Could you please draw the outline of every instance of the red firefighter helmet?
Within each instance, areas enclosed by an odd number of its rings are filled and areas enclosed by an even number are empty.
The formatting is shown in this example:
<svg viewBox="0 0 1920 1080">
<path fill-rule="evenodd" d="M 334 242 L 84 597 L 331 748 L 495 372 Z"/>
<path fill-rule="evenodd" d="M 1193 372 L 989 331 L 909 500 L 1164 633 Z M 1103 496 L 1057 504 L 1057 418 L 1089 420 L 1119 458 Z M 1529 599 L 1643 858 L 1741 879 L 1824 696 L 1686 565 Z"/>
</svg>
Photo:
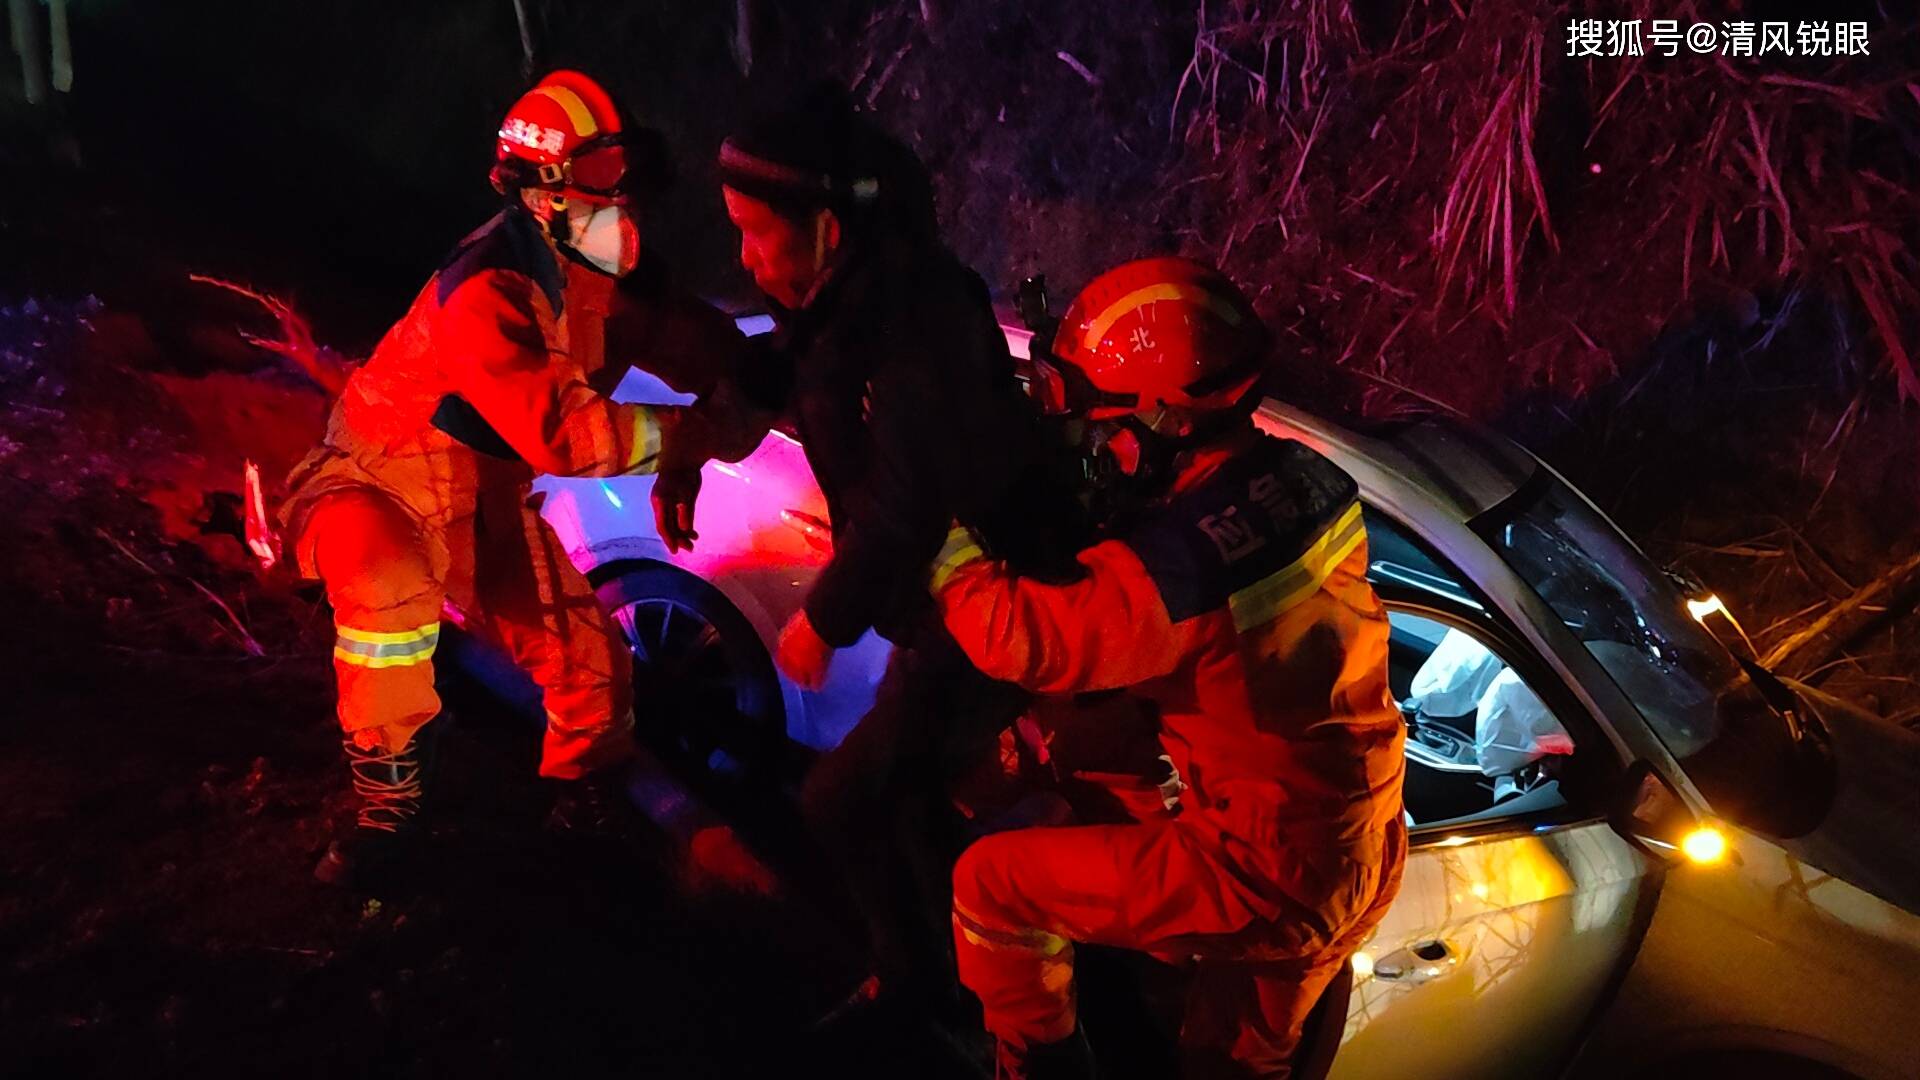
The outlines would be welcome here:
<svg viewBox="0 0 1920 1080">
<path fill-rule="evenodd" d="M 1259 378 L 1270 337 L 1245 295 L 1224 275 L 1200 263 L 1177 257 L 1154 257 L 1127 262 L 1094 278 L 1071 304 L 1061 322 L 1052 348 L 1063 370 L 1039 371 L 1041 403 L 1051 410 L 1099 419 L 1154 412 L 1166 405 L 1198 414 L 1240 405 Z"/>
<path fill-rule="evenodd" d="M 511 106 L 499 129 L 493 180 L 500 189 L 537 188 L 564 194 L 611 198 L 627 191 L 630 157 L 619 110 L 611 96 L 593 79 L 577 71 L 555 70 Z"/>
</svg>

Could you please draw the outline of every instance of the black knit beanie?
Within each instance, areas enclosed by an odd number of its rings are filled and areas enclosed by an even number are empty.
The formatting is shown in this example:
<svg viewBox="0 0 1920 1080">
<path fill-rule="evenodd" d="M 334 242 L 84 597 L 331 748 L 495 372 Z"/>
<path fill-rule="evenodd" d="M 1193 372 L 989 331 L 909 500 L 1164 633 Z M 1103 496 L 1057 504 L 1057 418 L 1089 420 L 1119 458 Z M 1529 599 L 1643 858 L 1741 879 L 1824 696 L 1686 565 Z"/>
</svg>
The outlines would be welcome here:
<svg viewBox="0 0 1920 1080">
<path fill-rule="evenodd" d="M 797 104 L 766 116 L 724 141 L 718 158 L 721 183 L 787 214 L 802 215 L 822 209 L 832 210 L 848 228 L 857 232 L 875 224 L 888 223 L 911 234 L 932 234 L 932 194 L 927 172 L 912 152 L 857 112 L 844 89 L 824 83 L 805 94 Z"/>
</svg>

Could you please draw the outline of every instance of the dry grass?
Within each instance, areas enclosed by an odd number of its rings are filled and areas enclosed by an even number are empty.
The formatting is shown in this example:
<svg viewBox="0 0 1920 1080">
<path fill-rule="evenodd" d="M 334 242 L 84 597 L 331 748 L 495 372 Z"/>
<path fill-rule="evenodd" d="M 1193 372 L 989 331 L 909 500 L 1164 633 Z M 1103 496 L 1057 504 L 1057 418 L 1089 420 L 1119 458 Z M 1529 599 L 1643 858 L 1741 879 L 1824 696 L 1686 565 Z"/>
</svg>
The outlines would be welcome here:
<svg viewBox="0 0 1920 1080">
<path fill-rule="evenodd" d="M 1816 619 L 1905 550 L 1859 549 L 1884 513 L 1856 514 L 1864 478 L 1883 468 L 1889 432 L 1911 444 L 1920 384 L 1920 86 L 1903 60 L 1920 47 L 1920 20 L 1910 14 L 1873 23 L 1871 57 L 1783 62 L 1698 56 L 1574 59 L 1564 56 L 1567 19 L 1597 12 L 1562 0 L 1474 4 L 1404 0 L 1391 27 L 1356 25 L 1354 9 L 1335 0 L 1258 4 L 1212 0 L 1197 7 L 1193 52 L 1174 94 L 1175 132 L 1186 141 L 1186 181 L 1162 208 L 1197 249 L 1248 283 L 1311 368 L 1335 367 L 1349 376 L 1344 402 L 1374 414 L 1446 411 L 1492 420 L 1526 409 L 1580 435 L 1613 466 L 1618 498 L 1676 470 L 1675 462 L 1634 458 L 1648 425 L 1769 409 L 1779 437 L 1752 432 L 1749 468 L 1778 457 L 1776 489 L 1676 510 L 1653 526 L 1654 540 L 1706 564 L 1775 643 Z M 1747 370 L 1794 371 L 1817 382 L 1783 404 L 1777 374 L 1757 379 L 1772 401 L 1687 400 L 1694 369 L 1723 371 L 1716 395 L 1739 395 Z M 1724 13 L 1647 0 L 1626 0 L 1605 16 L 1711 21 Z M 1767 541 L 1728 544 L 1720 530 L 1754 512 L 1772 518 Z M 1821 676 L 1882 669 L 1878 662 L 1839 664 Z M 1737 478 L 1686 474 L 1683 483 L 1723 485 Z M 1851 556 L 1829 562 L 1813 543 Z"/>
<path fill-rule="evenodd" d="M 1210 15 L 1206 0 L 1199 0 L 1192 57 L 1175 90 L 1169 129 L 1210 144 L 1216 154 L 1222 151 L 1223 130 L 1233 123 L 1223 119 L 1223 106 L 1230 116 L 1235 99 L 1242 99 L 1257 110 L 1274 108 L 1284 115 L 1310 110 L 1316 105 L 1334 59 L 1358 48 L 1350 0 L 1299 0 L 1273 6 L 1240 0 L 1227 0 Z M 1183 130 L 1179 120 L 1184 112 L 1188 119 Z"/>
<path fill-rule="evenodd" d="M 1518 267 L 1520 251 L 1537 223 L 1550 249 L 1557 251 L 1544 184 L 1533 151 L 1541 89 L 1541 42 L 1536 37 L 1520 44 L 1520 55 L 1510 73 L 1502 73 L 1486 119 L 1467 148 L 1460 155 L 1430 240 L 1441 264 L 1435 289 L 1436 299 L 1444 303 L 1465 253 L 1475 251 L 1477 276 L 1498 276 L 1504 312 L 1511 316 L 1518 302 Z M 1516 203 L 1523 203 L 1516 219 Z"/>
<path fill-rule="evenodd" d="M 1085 18 L 999 1 L 953 17 L 953 31 L 898 58 L 921 20 L 911 0 L 892 0 L 864 35 L 868 57 L 853 81 L 883 112 L 926 91 L 933 105 L 907 110 L 951 156 L 942 163 L 950 192 L 980 188 L 981 146 L 1014 146 L 1015 202 L 1022 217 L 1093 225 L 1016 234 L 1031 247 L 1015 252 L 988 226 L 986 249 L 1007 252 L 995 272 L 1118 261 L 1166 243 L 1215 262 L 1245 284 L 1278 331 L 1301 403 L 1387 414 L 1450 412 L 1494 422 L 1544 451 L 1656 547 L 1686 541 L 1765 645 L 1817 615 L 1899 553 L 1920 516 L 1884 493 L 1915 491 L 1910 453 L 1920 375 L 1920 88 L 1910 60 L 1920 46 L 1920 11 L 1882 6 L 1867 58 L 1733 58 L 1692 55 L 1573 59 L 1564 54 L 1570 17 L 1717 20 L 1730 13 L 1690 0 L 1477 0 L 1195 0 L 1172 16 L 1135 7 L 1123 49 Z M 948 139 L 947 100 L 928 88 L 950 82 L 963 25 L 1003 30 L 1036 74 L 991 119 Z M 1789 517 L 1808 543 L 1732 544 L 1758 517 Z M 1163 155 L 1142 191 L 1089 179 Z M 1112 155 L 1082 135 L 1115 128 Z M 1174 146 L 1148 148 L 1136 138 L 1149 130 Z M 1042 109 L 1063 96 L 1085 111 Z M 1059 57 L 1082 59 L 1098 86 Z M 1153 62 L 1150 84 L 1126 66 Z"/>
<path fill-rule="evenodd" d="M 1489 320 L 1511 353 L 1612 365 L 1615 351 L 1580 327 L 1608 323 L 1606 312 L 1528 317 L 1567 275 L 1554 209 L 1578 173 L 1542 171 L 1543 133 L 1566 155 L 1565 137 L 1541 131 L 1544 98 L 1551 93 L 1584 97 L 1588 153 L 1636 152 L 1608 175 L 1611 197 L 1639 199 L 1646 231 L 1630 240 L 1635 257 L 1676 263 L 1680 283 L 1662 317 L 1683 310 L 1706 278 L 1777 293 L 1808 283 L 1846 292 L 1904 399 L 1920 400 L 1915 357 L 1920 193 L 1920 86 L 1890 66 L 1843 60 L 1786 67 L 1705 57 L 1569 61 L 1561 45 L 1572 4 L 1462 5 L 1408 0 L 1388 41 L 1368 48 L 1346 0 L 1301 0 L 1276 4 L 1201 2 L 1191 56 L 1175 90 L 1173 127 L 1197 153 L 1193 174 L 1218 180 L 1222 228 L 1194 230 L 1208 253 L 1256 281 L 1303 247 L 1329 248 L 1307 292 L 1344 332 L 1340 360 L 1372 360 L 1377 375 L 1392 365 L 1387 352 L 1480 337 L 1474 319 Z M 1367 209 L 1400 218 L 1401 228 L 1358 232 L 1339 216 Z M 1876 54 L 1896 54 L 1913 29 L 1892 26 L 1874 38 Z M 1634 0 L 1625 15 L 1673 17 L 1675 12 Z M 1248 239 L 1271 224 L 1279 240 L 1248 247 Z M 1368 284 L 1364 292 L 1327 281 L 1337 274 Z M 1407 310 L 1418 305 L 1435 313 L 1408 326 Z M 1405 227 L 1416 213 L 1427 223 L 1419 234 Z"/>
<path fill-rule="evenodd" d="M 1899 177 L 1885 176 L 1871 164 L 1855 164 L 1856 148 L 1880 136 L 1913 137 L 1900 97 L 1920 92 L 1895 80 L 1852 82 L 1773 74 L 1759 76 L 1724 63 L 1712 67 L 1706 88 L 1667 77 L 1649 88 L 1649 104 L 1669 114 L 1704 102 L 1712 121 L 1699 149 L 1676 174 L 1675 195 L 1687 206 L 1680 238 L 1682 296 L 1691 296 L 1701 269 L 1782 287 L 1810 277 L 1850 291 L 1903 400 L 1920 401 L 1920 381 L 1913 358 L 1914 312 L 1920 309 L 1914 227 L 1920 216 L 1920 174 L 1910 153 Z"/>
</svg>

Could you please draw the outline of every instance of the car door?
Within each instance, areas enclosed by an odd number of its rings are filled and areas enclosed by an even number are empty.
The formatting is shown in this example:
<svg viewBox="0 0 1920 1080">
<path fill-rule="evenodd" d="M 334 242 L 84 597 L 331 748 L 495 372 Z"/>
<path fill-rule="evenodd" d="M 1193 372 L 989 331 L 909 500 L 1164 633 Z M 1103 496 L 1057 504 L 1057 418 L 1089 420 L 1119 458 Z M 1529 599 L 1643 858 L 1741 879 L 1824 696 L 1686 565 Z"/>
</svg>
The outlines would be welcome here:
<svg viewBox="0 0 1920 1080">
<path fill-rule="evenodd" d="M 1604 823 L 1588 822 L 1541 830 L 1521 817 L 1471 837 L 1429 831 L 1416 837 L 1399 897 L 1369 945 L 1354 959 L 1356 981 L 1342 1044 L 1331 1075 L 1347 1080 L 1376 1077 L 1538 1077 L 1558 1074 L 1640 932 L 1636 917 L 1645 871 L 1642 857 Z"/>
<path fill-rule="evenodd" d="M 1333 1076 L 1345 1080 L 1381 1077 L 1538 1077 L 1558 1074 L 1637 945 L 1657 891 L 1652 862 L 1608 825 L 1596 797 L 1619 762 L 1548 664 L 1501 630 L 1458 573 L 1382 515 L 1368 513 L 1374 584 L 1388 604 L 1394 631 L 1394 691 L 1410 715 L 1407 802 L 1413 825 L 1402 890 L 1373 938 L 1354 959 L 1355 987 Z M 1479 671 L 1432 670 L 1463 650 L 1478 653 Z M 1469 674 L 1481 680 L 1449 703 L 1445 691 L 1465 685 Z"/>
<path fill-rule="evenodd" d="M 798 441 L 776 429 L 748 456 L 735 463 L 712 461 L 705 464 L 695 523 L 700 538 L 693 550 L 668 554 L 657 533 L 651 505 L 652 475 L 629 475 L 601 478 L 540 477 L 533 487 L 545 497 L 542 512 L 582 571 L 627 560 L 664 561 L 715 586 L 754 628 L 770 654 L 781 628 L 799 607 L 832 552 L 827 506 Z M 823 687 L 804 691 L 779 675 L 790 739 L 820 751 L 836 745 L 871 705 L 892 651 L 889 642 L 870 630 L 856 644 L 838 651 Z M 627 403 L 681 405 L 693 400 L 637 366 L 629 370 L 612 398 Z M 764 332 L 765 323 L 743 318 L 741 328 L 749 334 Z"/>
</svg>

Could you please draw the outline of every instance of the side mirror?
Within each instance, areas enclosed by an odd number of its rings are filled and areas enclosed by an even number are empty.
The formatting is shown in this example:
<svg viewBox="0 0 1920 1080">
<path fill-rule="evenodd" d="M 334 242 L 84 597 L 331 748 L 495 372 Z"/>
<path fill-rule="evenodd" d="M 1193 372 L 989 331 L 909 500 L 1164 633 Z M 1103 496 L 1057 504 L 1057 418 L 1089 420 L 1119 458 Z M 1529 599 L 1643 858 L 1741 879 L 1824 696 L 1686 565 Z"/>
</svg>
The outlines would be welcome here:
<svg viewBox="0 0 1920 1080">
<path fill-rule="evenodd" d="M 1721 693 L 1717 707 L 1724 733 L 1715 743 L 1713 753 L 1721 758 L 1714 767 L 1740 779 L 1723 795 L 1714 795 L 1714 811 L 1770 837 L 1785 839 L 1805 835 L 1818 827 L 1828 814 L 1837 793 L 1838 777 L 1829 731 L 1816 710 L 1770 672 L 1751 660 L 1739 658 L 1746 685 L 1736 684 Z M 1690 776 L 1694 775 L 1694 761 L 1685 763 Z"/>
<path fill-rule="evenodd" d="M 1730 855 L 1729 841 L 1722 825 L 1698 819 L 1667 780 L 1646 761 L 1640 761 L 1627 771 L 1612 818 L 1615 829 L 1657 858 L 1668 862 L 1719 863 Z"/>
</svg>

